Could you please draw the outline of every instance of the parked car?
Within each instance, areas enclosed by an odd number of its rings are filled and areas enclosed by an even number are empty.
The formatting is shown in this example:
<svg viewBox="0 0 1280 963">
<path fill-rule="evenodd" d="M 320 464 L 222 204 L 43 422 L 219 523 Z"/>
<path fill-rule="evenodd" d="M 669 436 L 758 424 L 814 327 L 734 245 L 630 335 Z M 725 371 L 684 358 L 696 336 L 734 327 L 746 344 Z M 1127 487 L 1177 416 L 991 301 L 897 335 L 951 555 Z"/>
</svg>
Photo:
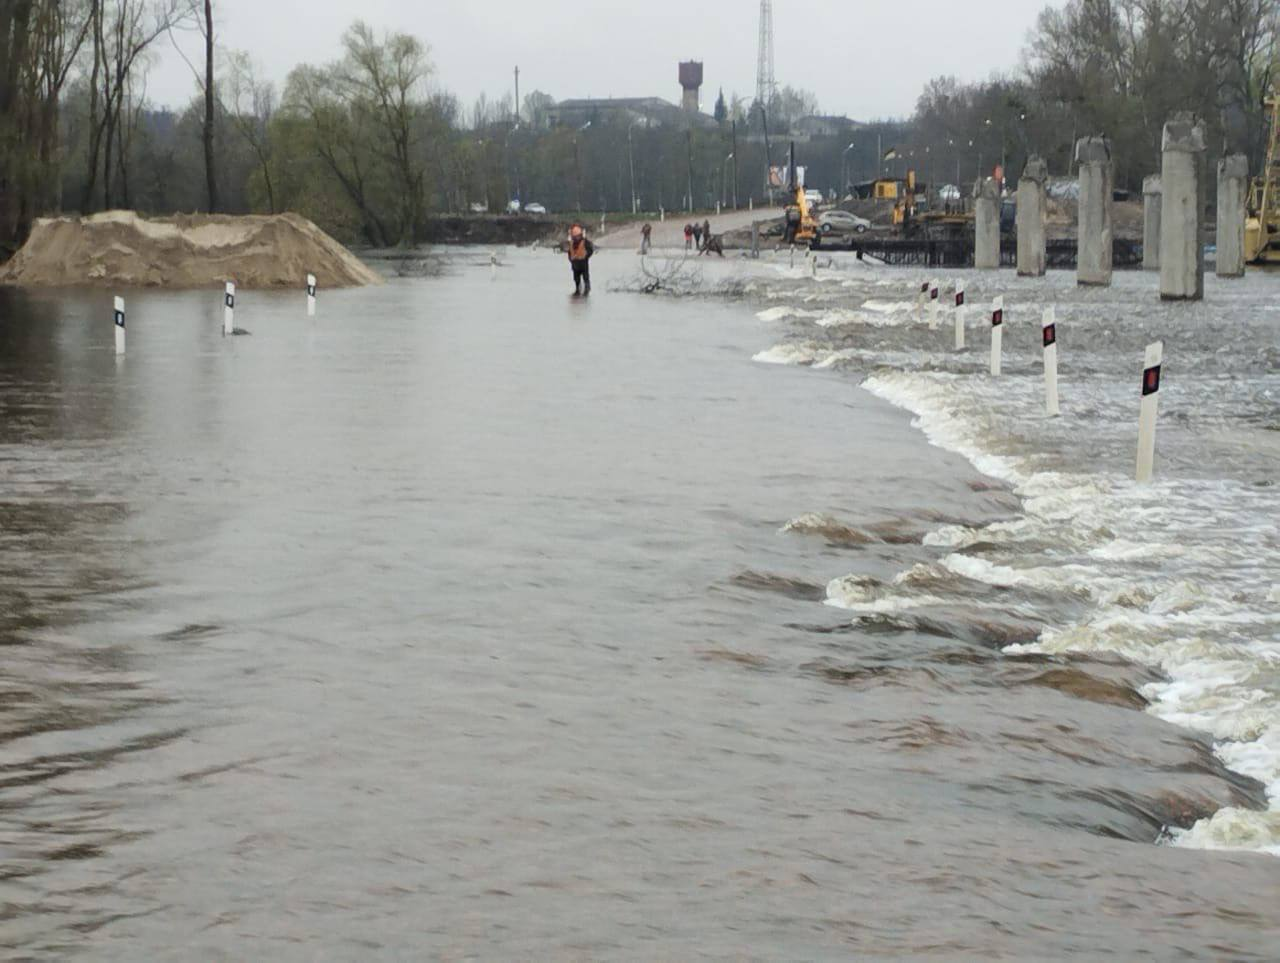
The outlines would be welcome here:
<svg viewBox="0 0 1280 963">
<path fill-rule="evenodd" d="M 535 202 L 524 205 L 524 209 L 525 213 L 534 214 L 546 214 L 547 210 L 544 205 Z"/>
<path fill-rule="evenodd" d="M 513 199 L 508 204 L 506 209 L 508 213 L 519 213 L 522 207 L 521 202 L 517 199 Z"/>
<path fill-rule="evenodd" d="M 488 204 L 484 202 L 472 202 L 469 206 L 470 212 L 478 214 L 488 213 Z"/>
<path fill-rule="evenodd" d="M 870 221 L 849 212 L 838 210 L 824 212 L 819 218 L 820 229 L 824 234 L 836 231 L 842 232 L 863 233 L 870 229 L 872 225 Z"/>
<path fill-rule="evenodd" d="M 810 208 L 813 209 L 824 203 L 825 198 L 821 190 L 814 189 L 804 190 L 806 201 Z"/>
</svg>

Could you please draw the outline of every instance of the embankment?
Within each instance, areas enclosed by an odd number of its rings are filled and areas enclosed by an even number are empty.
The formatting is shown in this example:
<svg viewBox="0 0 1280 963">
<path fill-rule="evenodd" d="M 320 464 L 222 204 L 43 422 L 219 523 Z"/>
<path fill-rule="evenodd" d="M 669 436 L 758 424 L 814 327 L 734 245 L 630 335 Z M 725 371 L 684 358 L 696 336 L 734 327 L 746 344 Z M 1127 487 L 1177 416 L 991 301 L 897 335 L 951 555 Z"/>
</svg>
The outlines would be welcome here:
<svg viewBox="0 0 1280 963">
<path fill-rule="evenodd" d="M 59 287 L 63 286 L 201 288 L 232 280 L 243 288 L 302 287 L 309 272 L 323 288 L 381 284 L 381 276 L 308 219 L 292 214 L 264 216 L 184 215 L 149 220 L 129 211 L 111 211 L 87 217 L 46 218 L 36 221 L 26 245 L 0 270 L 0 284 L 30 287 Z"/>
</svg>

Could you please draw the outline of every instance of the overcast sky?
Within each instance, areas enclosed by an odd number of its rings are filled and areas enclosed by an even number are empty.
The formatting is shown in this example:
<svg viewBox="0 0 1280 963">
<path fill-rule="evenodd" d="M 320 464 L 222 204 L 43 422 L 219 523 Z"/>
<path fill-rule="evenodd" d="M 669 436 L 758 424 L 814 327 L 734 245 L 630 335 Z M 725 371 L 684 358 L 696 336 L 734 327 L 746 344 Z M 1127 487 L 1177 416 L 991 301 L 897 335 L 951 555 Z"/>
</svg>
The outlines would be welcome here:
<svg viewBox="0 0 1280 963">
<path fill-rule="evenodd" d="M 759 0 L 360 0 L 359 4 L 334 0 L 214 0 L 215 31 L 222 46 L 248 51 L 281 86 L 290 68 L 301 62 L 320 63 L 337 58 L 340 34 L 358 16 L 379 29 L 411 32 L 430 45 L 436 85 L 452 91 L 467 108 L 481 92 L 496 98 L 511 90 L 513 67 L 520 66 L 522 96 L 537 88 L 557 98 L 656 95 L 678 103 L 677 63 L 688 58 L 705 62 L 703 109 L 710 111 L 719 88 L 749 97 L 755 92 Z M 1017 67 L 1024 41 L 1041 8 L 1063 0 L 910 0 L 774 0 L 776 82 L 813 90 L 824 113 L 845 114 L 859 120 L 909 115 L 926 80 L 947 73 L 972 81 Z M 192 72 L 165 39 L 159 45 L 148 88 L 155 103 L 179 107 L 194 95 Z M 199 35 L 192 33 L 182 41 L 194 62 L 198 62 Z"/>
</svg>

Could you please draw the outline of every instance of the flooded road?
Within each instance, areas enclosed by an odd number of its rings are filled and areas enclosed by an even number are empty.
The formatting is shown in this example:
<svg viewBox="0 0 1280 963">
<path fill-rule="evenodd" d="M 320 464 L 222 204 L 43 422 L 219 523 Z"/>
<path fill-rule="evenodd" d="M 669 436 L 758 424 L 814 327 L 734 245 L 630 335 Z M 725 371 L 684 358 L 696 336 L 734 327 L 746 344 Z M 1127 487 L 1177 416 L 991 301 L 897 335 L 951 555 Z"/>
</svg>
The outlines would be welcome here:
<svg viewBox="0 0 1280 963">
<path fill-rule="evenodd" d="M 740 298 L 652 298 L 605 290 L 636 270 L 632 255 L 601 254 L 591 301 L 570 301 L 568 270 L 551 254 L 510 253 L 492 281 L 486 260 L 457 255 L 437 278 L 393 279 L 383 288 L 321 293 L 319 318 L 306 319 L 302 294 L 241 292 L 235 321 L 252 336 L 222 339 L 220 294 L 129 292 L 129 355 L 114 357 L 108 300 L 96 294 L 0 294 L 0 945 L 13 957 L 176 958 L 847 958 L 851 955 L 1273 957 L 1280 938 L 1280 859 L 1156 844 L 1219 810 L 1266 811 L 1264 782 L 1227 770 L 1210 736 L 1143 711 L 1165 673 L 1101 646 L 1084 653 L 1044 644 L 1056 628 L 1090 620 L 1096 600 L 1034 581 L 949 578 L 941 563 L 1024 516 L 1015 480 L 981 473 L 962 454 L 930 445 L 886 388 L 877 398 L 837 363 L 818 371 L 752 362 L 760 352 L 815 337 L 756 316 L 768 303 L 799 304 L 815 289 L 770 267 L 708 266 L 714 280 L 756 271 L 767 289 Z M 850 307 L 899 293 L 839 289 Z M 826 351 L 859 350 L 846 330 Z"/>
</svg>

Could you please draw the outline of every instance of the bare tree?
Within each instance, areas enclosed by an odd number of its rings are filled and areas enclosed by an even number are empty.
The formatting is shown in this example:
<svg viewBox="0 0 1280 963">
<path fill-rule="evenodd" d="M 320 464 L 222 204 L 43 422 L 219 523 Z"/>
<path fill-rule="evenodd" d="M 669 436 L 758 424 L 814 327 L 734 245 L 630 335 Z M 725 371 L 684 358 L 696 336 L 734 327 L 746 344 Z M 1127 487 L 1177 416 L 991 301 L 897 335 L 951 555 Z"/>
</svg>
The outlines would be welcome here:
<svg viewBox="0 0 1280 963">
<path fill-rule="evenodd" d="M 0 0 L 0 254 L 22 242 L 31 219 L 38 213 L 60 207 L 59 118 L 60 97 L 89 29 L 86 0 Z"/>
<path fill-rule="evenodd" d="M 218 209 L 218 196 L 215 172 L 214 133 L 215 111 L 214 74 L 214 36 L 212 0 L 204 0 L 203 30 L 205 42 L 205 78 L 204 89 L 205 109 L 203 137 L 208 203 L 209 213 L 216 213 Z"/>
<path fill-rule="evenodd" d="M 188 8 L 182 0 L 91 0 L 91 33 L 93 44 L 93 64 L 87 175 L 81 207 L 85 212 L 92 209 L 99 171 L 101 166 L 103 206 L 110 208 L 114 199 L 113 151 L 120 128 L 125 91 L 133 71 L 144 62 L 144 54 L 153 42 L 187 14 Z"/>
<path fill-rule="evenodd" d="M 367 112 L 358 108 L 352 109 L 336 92 L 339 87 L 334 68 L 325 69 L 303 66 L 297 68 L 290 74 L 286 89 L 285 103 L 291 113 L 304 119 L 310 132 L 312 148 L 343 189 L 360 214 L 368 240 L 378 246 L 388 246 L 391 235 L 373 202 L 371 187 L 374 163 L 368 146 L 374 135 Z"/>
<path fill-rule="evenodd" d="M 262 176 L 270 213 L 274 214 L 277 210 L 272 171 L 272 153 L 271 122 L 275 107 L 275 90 L 273 84 L 258 79 L 253 61 L 247 53 L 237 52 L 226 56 L 227 71 L 222 86 L 225 96 L 225 114 L 253 153 Z"/>
<path fill-rule="evenodd" d="M 402 33 L 389 33 L 380 44 L 367 24 L 357 20 L 344 36 L 345 58 L 338 70 L 348 99 L 369 106 L 379 125 L 379 140 L 397 176 L 401 193 L 400 236 L 402 243 L 412 244 L 416 238 L 424 204 L 425 172 L 418 158 L 416 121 L 421 103 L 419 98 L 430 69 L 425 46 L 416 38 Z"/>
</svg>

